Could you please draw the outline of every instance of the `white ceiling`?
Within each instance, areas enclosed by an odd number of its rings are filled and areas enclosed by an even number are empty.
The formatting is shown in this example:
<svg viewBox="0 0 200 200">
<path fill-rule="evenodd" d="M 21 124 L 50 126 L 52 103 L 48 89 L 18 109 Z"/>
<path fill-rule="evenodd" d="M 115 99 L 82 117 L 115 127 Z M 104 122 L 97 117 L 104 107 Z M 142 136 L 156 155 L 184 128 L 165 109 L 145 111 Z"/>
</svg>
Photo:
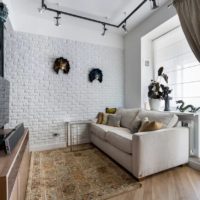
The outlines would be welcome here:
<svg viewBox="0 0 200 200">
<path fill-rule="evenodd" d="M 95 19 L 105 21 L 110 23 L 119 24 L 125 17 L 125 12 L 127 15 L 140 4 L 143 0 L 45 0 L 45 3 L 49 6 L 47 7 L 56 8 L 68 12 L 70 12 L 78 15 L 82 15 L 87 17 L 91 17 Z M 45 13 L 41 14 L 38 11 L 38 9 L 41 5 L 41 0 L 12 0 L 12 8 L 16 13 L 21 14 L 28 15 L 34 17 L 53 21 L 53 17 L 57 14 L 46 11 Z M 150 5 L 150 0 L 144 6 L 133 15 L 127 23 L 127 28 L 130 30 L 156 11 L 151 10 Z M 69 16 L 63 16 L 61 21 L 63 26 L 69 24 L 70 24 L 90 29 L 97 30 L 102 30 L 102 26 L 98 24 L 91 22 L 79 19 L 74 18 Z M 109 28 L 110 31 L 115 33 L 124 34 L 121 30 Z M 158 0 L 160 7 L 169 0 Z"/>
<path fill-rule="evenodd" d="M 46 4 L 55 7 L 60 7 L 61 9 L 62 10 L 74 13 L 92 17 L 92 18 L 104 20 L 108 19 L 109 20 L 113 20 L 117 15 L 122 14 L 128 4 L 130 5 L 131 1 L 132 0 L 114 0 L 116 1 L 108 0 L 46 0 Z M 141 0 L 135 0 L 134 3 L 135 3 Z"/>
</svg>

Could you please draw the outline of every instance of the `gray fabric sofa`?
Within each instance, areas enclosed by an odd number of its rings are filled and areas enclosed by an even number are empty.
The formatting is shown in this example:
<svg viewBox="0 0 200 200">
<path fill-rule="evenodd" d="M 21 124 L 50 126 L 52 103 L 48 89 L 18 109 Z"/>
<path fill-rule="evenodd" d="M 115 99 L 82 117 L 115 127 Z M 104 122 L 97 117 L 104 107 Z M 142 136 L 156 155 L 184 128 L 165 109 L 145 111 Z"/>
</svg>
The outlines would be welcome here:
<svg viewBox="0 0 200 200">
<path fill-rule="evenodd" d="M 90 132 L 91 142 L 107 154 L 118 163 L 125 168 L 137 178 L 140 179 L 147 176 L 184 164 L 188 163 L 189 155 L 189 129 L 185 127 L 175 127 L 178 121 L 178 117 L 172 113 L 151 111 L 147 111 L 140 109 L 121 109 L 116 113 L 121 115 L 121 127 L 114 127 L 93 123 L 91 124 L 90 128 Z M 134 120 L 137 115 L 142 119 L 147 116 L 151 121 L 159 121 L 165 124 L 166 128 L 160 130 L 147 132 L 131 133 L 131 127 L 133 124 Z"/>
</svg>

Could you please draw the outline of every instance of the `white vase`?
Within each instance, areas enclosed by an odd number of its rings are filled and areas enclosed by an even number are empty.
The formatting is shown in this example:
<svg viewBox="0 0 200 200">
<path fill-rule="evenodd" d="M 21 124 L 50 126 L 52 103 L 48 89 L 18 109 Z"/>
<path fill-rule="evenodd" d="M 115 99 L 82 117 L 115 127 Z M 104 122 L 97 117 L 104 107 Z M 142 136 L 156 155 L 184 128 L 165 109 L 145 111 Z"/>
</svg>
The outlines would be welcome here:
<svg viewBox="0 0 200 200">
<path fill-rule="evenodd" d="M 160 111 L 161 109 L 161 101 L 163 100 L 159 99 L 149 99 L 149 103 L 151 110 Z"/>
</svg>

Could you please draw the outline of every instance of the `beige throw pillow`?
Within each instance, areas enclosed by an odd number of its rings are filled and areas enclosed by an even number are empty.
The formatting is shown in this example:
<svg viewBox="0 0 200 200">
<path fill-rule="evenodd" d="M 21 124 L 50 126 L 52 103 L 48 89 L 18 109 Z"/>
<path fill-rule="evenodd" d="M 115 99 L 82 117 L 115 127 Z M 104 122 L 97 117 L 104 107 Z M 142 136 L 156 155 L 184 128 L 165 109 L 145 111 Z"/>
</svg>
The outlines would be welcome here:
<svg viewBox="0 0 200 200">
<path fill-rule="evenodd" d="M 159 130 L 163 128 L 164 126 L 165 125 L 161 122 L 155 121 L 149 121 L 148 118 L 145 118 L 143 121 L 141 126 L 138 132 L 145 132 Z"/>
<path fill-rule="evenodd" d="M 95 123 L 100 124 L 106 125 L 108 120 L 108 116 L 109 114 L 101 112 L 99 113 L 98 113 L 97 118 L 97 122 Z"/>
<path fill-rule="evenodd" d="M 97 122 L 95 123 L 99 124 L 102 124 L 103 120 L 103 113 L 101 112 L 100 111 L 97 115 Z"/>
<path fill-rule="evenodd" d="M 142 127 L 144 126 L 146 122 L 150 122 L 149 121 L 148 117 L 146 117 L 142 120 L 141 125 L 138 131 L 139 132 L 141 132 Z"/>
</svg>

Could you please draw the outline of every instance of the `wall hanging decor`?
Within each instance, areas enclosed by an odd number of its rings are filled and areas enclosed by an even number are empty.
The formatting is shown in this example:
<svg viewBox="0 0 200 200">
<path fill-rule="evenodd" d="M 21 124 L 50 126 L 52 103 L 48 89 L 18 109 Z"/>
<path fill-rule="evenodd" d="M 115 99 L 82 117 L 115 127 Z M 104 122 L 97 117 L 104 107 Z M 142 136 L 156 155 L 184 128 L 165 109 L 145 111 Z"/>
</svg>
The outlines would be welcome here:
<svg viewBox="0 0 200 200">
<path fill-rule="evenodd" d="M 8 10 L 5 4 L 4 3 L 0 3 L 0 21 L 4 23 L 5 23 L 8 16 Z"/>
<path fill-rule="evenodd" d="M 68 73 L 70 69 L 70 65 L 68 60 L 62 57 L 61 57 L 59 58 L 58 58 L 55 60 L 53 68 L 56 73 L 58 74 L 60 69 L 61 71 L 62 69 L 63 73 L 67 74 Z"/>
<path fill-rule="evenodd" d="M 190 111 L 188 112 L 195 113 L 200 110 L 200 107 L 197 107 L 197 108 L 192 105 L 185 105 L 185 102 L 182 100 L 178 100 L 177 102 L 176 100 L 176 104 L 180 104 L 180 106 L 177 106 L 177 109 L 181 112 Z"/>
<path fill-rule="evenodd" d="M 97 68 L 93 68 L 89 73 L 89 81 L 92 82 L 95 80 L 97 80 L 101 83 L 103 80 L 103 74 L 101 70 Z"/>
<path fill-rule="evenodd" d="M 3 78 L 4 74 L 4 26 L 5 28 L 4 23 L 6 22 L 8 15 L 8 10 L 5 4 L 4 3 L 0 3 L 0 76 L 2 76 Z"/>
</svg>

